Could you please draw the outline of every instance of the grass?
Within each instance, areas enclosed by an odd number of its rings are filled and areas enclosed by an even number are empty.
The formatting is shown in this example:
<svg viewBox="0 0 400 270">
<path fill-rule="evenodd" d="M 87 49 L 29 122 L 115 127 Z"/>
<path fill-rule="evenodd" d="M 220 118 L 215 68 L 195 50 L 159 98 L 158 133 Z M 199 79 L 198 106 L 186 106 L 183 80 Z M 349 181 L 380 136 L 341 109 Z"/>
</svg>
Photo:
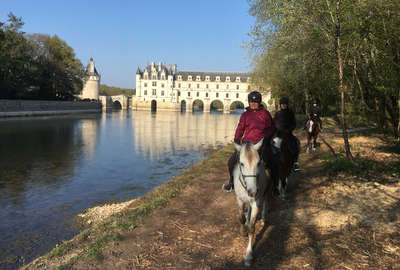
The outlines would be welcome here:
<svg viewBox="0 0 400 270">
<path fill-rule="evenodd" d="M 353 161 L 351 161 L 345 157 L 343 153 L 341 153 L 334 157 L 324 152 L 321 156 L 323 168 L 326 173 L 330 176 L 335 176 L 342 173 L 348 176 L 355 176 L 363 178 L 364 181 L 368 181 L 389 182 L 394 180 L 391 180 L 382 178 L 378 179 L 374 179 L 373 175 L 377 173 L 382 173 L 389 176 L 394 177 L 400 177 L 400 161 L 390 161 L 388 162 L 384 160 L 380 161 L 375 160 L 361 157 L 359 153 L 355 154 Z"/>
</svg>

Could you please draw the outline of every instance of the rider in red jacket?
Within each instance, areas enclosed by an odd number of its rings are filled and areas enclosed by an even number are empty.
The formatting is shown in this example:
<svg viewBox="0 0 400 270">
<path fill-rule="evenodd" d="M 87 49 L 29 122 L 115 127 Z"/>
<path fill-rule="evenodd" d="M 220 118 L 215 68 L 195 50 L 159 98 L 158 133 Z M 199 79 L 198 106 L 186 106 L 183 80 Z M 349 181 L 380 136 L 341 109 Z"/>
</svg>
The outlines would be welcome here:
<svg viewBox="0 0 400 270">
<path fill-rule="evenodd" d="M 261 93 L 254 91 L 248 95 L 249 106 L 243 114 L 241 115 L 240 120 L 235 133 L 234 141 L 239 144 L 241 143 L 248 142 L 255 144 L 264 138 L 263 145 L 259 150 L 259 154 L 266 164 L 271 170 L 271 175 L 274 180 L 277 176 L 278 170 L 275 161 L 272 156 L 272 151 L 270 141 L 276 130 L 270 113 L 261 105 Z M 228 162 L 228 165 L 230 177 L 229 183 L 223 185 L 223 190 L 230 191 L 233 189 L 233 170 L 235 165 L 238 161 L 238 154 L 236 150 L 230 158 Z"/>
</svg>

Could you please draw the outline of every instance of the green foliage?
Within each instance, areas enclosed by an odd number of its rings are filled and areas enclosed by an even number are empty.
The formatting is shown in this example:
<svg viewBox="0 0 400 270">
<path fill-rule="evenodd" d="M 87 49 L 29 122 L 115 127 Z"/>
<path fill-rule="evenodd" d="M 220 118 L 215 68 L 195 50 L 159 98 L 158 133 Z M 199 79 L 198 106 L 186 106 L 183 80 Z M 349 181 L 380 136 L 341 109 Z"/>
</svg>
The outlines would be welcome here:
<svg viewBox="0 0 400 270">
<path fill-rule="evenodd" d="M 74 99 L 74 95 L 82 88 L 83 67 L 81 63 L 75 56 L 73 49 L 67 45 L 67 43 L 56 36 L 42 35 L 43 34 L 26 35 L 19 30 L 23 24 L 21 19 L 10 13 L 7 24 L 0 22 L 0 98 L 19 99 L 48 99 L 69 100 Z"/>
<path fill-rule="evenodd" d="M 58 246 L 58 244 L 53 250 L 48 253 L 47 253 L 45 257 L 48 259 L 55 257 L 58 257 L 63 255 L 67 253 L 69 249 L 67 249 L 69 248 L 65 245 Z"/>
<path fill-rule="evenodd" d="M 266 89 L 270 87 L 274 96 L 288 95 L 293 102 L 293 107 L 299 112 L 304 112 L 305 106 L 311 98 L 316 98 L 320 101 L 323 115 L 333 116 L 340 112 L 339 71 L 339 56 L 341 57 L 343 69 L 343 83 L 345 98 L 345 109 L 346 117 L 359 124 L 376 123 L 381 130 L 388 130 L 398 138 L 400 130 L 400 64 L 400 27 L 400 1 L 384 0 L 368 0 L 364 1 L 338 0 L 316 1 L 312 0 L 294 1 L 278 0 L 272 1 L 250 0 L 250 13 L 256 19 L 250 35 L 251 39 L 248 46 L 252 54 L 255 67 L 252 76 L 253 81 Z M 337 44 L 340 39 L 340 48 Z"/>
<path fill-rule="evenodd" d="M 363 177 L 365 180 L 369 181 L 373 179 L 375 182 L 377 179 L 371 178 L 370 176 L 377 172 L 383 173 L 392 177 L 400 177 L 400 161 L 393 162 L 380 161 L 373 160 L 361 157 L 358 152 L 352 161 L 351 161 L 341 154 L 336 157 L 333 157 L 327 153 L 326 153 L 321 156 L 323 163 L 323 168 L 326 173 L 331 176 L 334 176 L 340 173 L 351 176 L 356 176 Z M 386 179 L 378 179 L 379 182 L 384 182 Z"/>
<path fill-rule="evenodd" d="M 130 96 L 134 95 L 134 89 L 131 89 L 121 88 L 109 86 L 102 84 L 100 87 L 100 95 L 112 96 L 113 95 L 126 95 Z"/>
</svg>

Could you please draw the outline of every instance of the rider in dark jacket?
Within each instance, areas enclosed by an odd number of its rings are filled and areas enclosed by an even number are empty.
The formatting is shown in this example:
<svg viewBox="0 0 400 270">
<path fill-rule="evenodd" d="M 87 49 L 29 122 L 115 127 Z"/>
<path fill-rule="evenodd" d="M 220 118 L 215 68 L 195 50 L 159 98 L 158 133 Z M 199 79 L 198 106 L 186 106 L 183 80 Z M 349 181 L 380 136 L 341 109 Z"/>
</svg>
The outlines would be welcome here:
<svg viewBox="0 0 400 270">
<path fill-rule="evenodd" d="M 264 109 L 261 103 L 261 93 L 254 91 L 248 95 L 249 106 L 241 116 L 235 134 L 234 141 L 239 144 L 241 143 L 248 142 L 255 144 L 264 138 L 263 145 L 259 150 L 259 154 L 266 164 L 271 170 L 271 176 L 276 182 L 279 172 L 277 168 L 278 164 L 272 156 L 272 152 L 270 142 L 272 135 L 276 132 L 271 115 L 268 110 Z M 228 166 L 230 177 L 229 183 L 223 185 L 223 190 L 230 191 L 233 189 L 233 170 L 235 165 L 238 161 L 238 154 L 236 150 L 230 158 L 228 162 Z"/>
<path fill-rule="evenodd" d="M 294 112 L 289 107 L 289 99 L 286 97 L 282 97 L 280 100 L 280 110 L 275 113 L 274 119 L 274 123 L 277 129 L 277 137 L 282 138 L 288 138 L 289 151 L 293 154 L 294 160 L 294 170 L 296 171 L 300 170 L 298 160 L 300 144 L 298 139 L 294 136 L 292 132 L 296 127 L 296 121 Z"/>
<path fill-rule="evenodd" d="M 317 102 L 317 100 L 313 100 L 312 106 L 311 106 L 309 114 L 309 119 L 312 119 L 314 117 L 316 118 L 320 126 L 321 131 L 322 129 L 322 122 L 320 118 L 321 114 L 321 112 Z M 307 122 L 307 120 L 305 124 L 306 126 Z M 304 128 L 305 130 L 305 125 Z"/>
</svg>

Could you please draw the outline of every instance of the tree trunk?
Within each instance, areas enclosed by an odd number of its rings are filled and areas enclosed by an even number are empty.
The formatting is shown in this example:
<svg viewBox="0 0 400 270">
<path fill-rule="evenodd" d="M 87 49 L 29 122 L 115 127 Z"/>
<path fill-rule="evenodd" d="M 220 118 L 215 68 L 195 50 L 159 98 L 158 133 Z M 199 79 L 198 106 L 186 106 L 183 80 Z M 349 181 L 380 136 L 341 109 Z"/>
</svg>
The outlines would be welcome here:
<svg viewBox="0 0 400 270">
<path fill-rule="evenodd" d="M 342 133 L 344 141 L 346 156 L 348 159 L 353 160 L 353 156 L 352 156 L 348 139 L 348 135 L 345 117 L 345 97 L 343 81 L 343 62 L 341 52 L 341 41 L 340 37 L 341 31 L 340 19 L 339 15 L 340 9 L 340 0 L 336 1 L 336 40 L 337 44 L 336 45 L 338 62 L 339 78 L 339 91 L 341 95 L 341 117 Z"/>
</svg>

